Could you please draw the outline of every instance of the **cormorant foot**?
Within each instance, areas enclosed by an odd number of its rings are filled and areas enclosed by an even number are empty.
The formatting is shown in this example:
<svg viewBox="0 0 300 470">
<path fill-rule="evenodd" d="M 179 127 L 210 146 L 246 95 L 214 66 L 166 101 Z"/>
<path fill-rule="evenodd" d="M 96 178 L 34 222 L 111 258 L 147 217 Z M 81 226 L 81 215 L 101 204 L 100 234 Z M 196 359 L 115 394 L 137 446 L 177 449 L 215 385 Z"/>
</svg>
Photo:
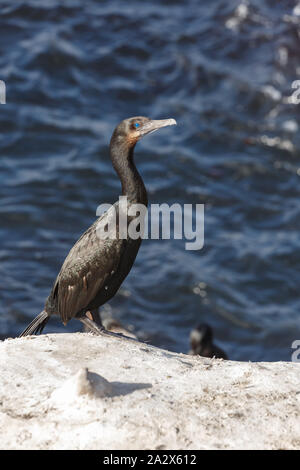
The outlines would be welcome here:
<svg viewBox="0 0 300 470">
<path fill-rule="evenodd" d="M 89 318 L 85 316 L 78 319 L 91 331 L 97 335 L 106 335 L 115 337 L 119 339 L 124 339 L 132 341 L 138 342 L 140 341 L 136 339 L 122 334 L 123 333 L 115 333 L 107 330 L 102 326 L 97 325 L 94 321 Z"/>
</svg>

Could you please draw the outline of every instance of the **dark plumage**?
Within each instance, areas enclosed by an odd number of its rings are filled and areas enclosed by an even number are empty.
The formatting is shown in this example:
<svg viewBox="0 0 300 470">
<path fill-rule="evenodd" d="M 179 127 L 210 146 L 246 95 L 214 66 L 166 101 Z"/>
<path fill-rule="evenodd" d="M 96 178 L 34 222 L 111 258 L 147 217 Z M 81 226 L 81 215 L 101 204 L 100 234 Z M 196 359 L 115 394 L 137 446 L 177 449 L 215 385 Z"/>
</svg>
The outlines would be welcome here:
<svg viewBox="0 0 300 470">
<path fill-rule="evenodd" d="M 190 336 L 190 345 L 191 349 L 189 354 L 194 355 L 199 355 L 204 357 L 228 359 L 226 354 L 223 350 L 216 346 L 213 342 L 213 333 L 212 329 L 209 325 L 205 324 L 201 324 L 191 331 Z"/>
<path fill-rule="evenodd" d="M 114 239 L 100 239 L 97 230 L 98 224 L 105 226 L 109 218 L 109 211 L 107 211 L 83 234 L 70 251 L 65 260 L 54 284 L 43 310 L 19 336 L 41 333 L 52 314 L 60 315 L 62 321 L 65 325 L 71 318 L 77 318 L 94 331 L 100 334 L 103 330 L 100 316 L 94 311 L 113 297 L 130 271 L 139 249 L 142 239 L 133 239 L 129 237 L 122 239 L 118 236 Z M 140 138 L 165 126 L 176 124 L 173 119 L 155 121 L 145 117 L 134 117 L 122 121 L 116 128 L 113 133 L 110 144 L 110 155 L 113 166 L 120 179 L 122 186 L 122 195 L 128 197 L 128 204 L 137 203 L 147 206 L 147 193 L 142 179 L 135 166 L 133 158 L 134 147 Z M 119 202 L 115 202 L 114 206 L 118 214 L 119 208 Z M 119 231 L 117 225 L 117 236 Z"/>
</svg>

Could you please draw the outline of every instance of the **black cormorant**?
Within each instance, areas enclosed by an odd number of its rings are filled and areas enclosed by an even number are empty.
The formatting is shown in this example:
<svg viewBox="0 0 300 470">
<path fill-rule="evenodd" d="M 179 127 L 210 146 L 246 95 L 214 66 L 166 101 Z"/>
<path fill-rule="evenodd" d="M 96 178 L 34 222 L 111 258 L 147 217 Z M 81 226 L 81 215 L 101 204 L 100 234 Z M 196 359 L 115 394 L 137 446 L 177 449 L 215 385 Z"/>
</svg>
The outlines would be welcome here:
<svg viewBox="0 0 300 470">
<path fill-rule="evenodd" d="M 70 251 L 65 260 L 54 284 L 43 311 L 33 320 L 20 336 L 24 336 L 41 333 L 52 314 L 58 314 L 65 326 L 70 319 L 75 318 L 80 320 L 89 328 L 99 334 L 105 331 L 96 309 L 105 303 L 113 297 L 130 271 L 134 262 L 142 240 L 141 237 L 134 239 L 127 235 L 125 239 L 121 237 L 101 239 L 97 233 L 98 223 L 104 226 L 109 217 L 109 211 L 107 211 L 83 234 Z M 133 158 L 134 148 L 137 142 L 144 136 L 166 126 L 176 124 L 175 119 L 154 120 L 144 117 L 134 117 L 122 121 L 114 131 L 110 143 L 110 155 L 113 166 L 120 179 L 122 187 L 122 195 L 127 196 L 128 204 L 142 204 L 147 207 L 147 193 L 142 179 L 136 168 Z M 112 206 L 119 212 L 119 201 Z"/>
<path fill-rule="evenodd" d="M 216 346 L 213 342 L 213 333 L 212 329 L 209 325 L 205 324 L 200 324 L 190 332 L 190 345 L 191 349 L 189 354 L 194 355 L 199 355 L 204 357 L 228 359 L 226 354 L 223 350 Z"/>
</svg>

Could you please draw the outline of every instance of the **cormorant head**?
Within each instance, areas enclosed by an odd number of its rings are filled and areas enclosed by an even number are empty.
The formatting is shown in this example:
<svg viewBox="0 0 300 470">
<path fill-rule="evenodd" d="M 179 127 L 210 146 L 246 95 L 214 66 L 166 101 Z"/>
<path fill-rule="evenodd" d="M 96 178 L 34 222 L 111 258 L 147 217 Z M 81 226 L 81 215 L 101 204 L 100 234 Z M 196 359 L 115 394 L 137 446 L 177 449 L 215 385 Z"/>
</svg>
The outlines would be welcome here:
<svg viewBox="0 0 300 470">
<path fill-rule="evenodd" d="M 190 346 L 192 350 L 196 352 L 199 350 L 201 350 L 204 345 L 210 345 L 212 342 L 213 338 L 213 334 L 212 329 L 209 325 L 205 324 L 199 324 L 195 329 L 191 331 L 190 336 Z"/>
<path fill-rule="evenodd" d="M 134 117 L 123 120 L 116 128 L 113 134 L 112 139 L 114 142 L 118 142 L 123 145 L 126 141 L 126 145 L 130 148 L 134 147 L 137 142 L 144 136 L 160 129 L 160 128 L 176 124 L 176 121 L 174 119 L 154 120 L 150 119 L 146 117 L 138 116 L 139 117 Z"/>
</svg>

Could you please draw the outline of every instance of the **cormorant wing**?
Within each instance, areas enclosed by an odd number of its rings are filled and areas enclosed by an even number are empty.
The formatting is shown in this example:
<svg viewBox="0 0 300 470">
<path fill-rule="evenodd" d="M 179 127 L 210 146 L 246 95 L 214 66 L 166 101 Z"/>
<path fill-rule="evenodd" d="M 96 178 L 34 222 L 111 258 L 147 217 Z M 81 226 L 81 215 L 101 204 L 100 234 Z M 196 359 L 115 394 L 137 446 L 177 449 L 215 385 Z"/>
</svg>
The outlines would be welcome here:
<svg viewBox="0 0 300 470">
<path fill-rule="evenodd" d="M 118 268 L 127 239 L 101 239 L 97 234 L 97 228 L 99 221 L 103 222 L 107 216 L 107 211 L 83 234 L 70 251 L 63 264 L 53 289 L 53 298 L 57 297 L 58 312 L 63 322 L 66 323 L 73 318 L 88 306 L 90 302 L 94 299 L 101 289 L 104 289 L 109 280 L 112 275 Z"/>
</svg>

